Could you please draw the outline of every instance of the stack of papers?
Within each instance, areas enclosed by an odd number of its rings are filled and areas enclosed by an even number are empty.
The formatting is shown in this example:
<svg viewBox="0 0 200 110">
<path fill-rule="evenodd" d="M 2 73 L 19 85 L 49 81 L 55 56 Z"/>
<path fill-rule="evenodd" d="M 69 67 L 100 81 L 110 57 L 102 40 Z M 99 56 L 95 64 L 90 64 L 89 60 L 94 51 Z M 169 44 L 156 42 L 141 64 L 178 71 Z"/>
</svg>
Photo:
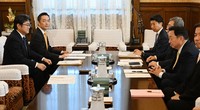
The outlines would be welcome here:
<svg viewBox="0 0 200 110">
<path fill-rule="evenodd" d="M 81 54 L 85 51 L 72 51 L 71 54 Z"/>
<path fill-rule="evenodd" d="M 81 60 L 65 60 L 64 61 L 60 61 L 56 64 L 58 65 L 63 66 L 78 66 L 82 65 L 83 61 Z"/>
<path fill-rule="evenodd" d="M 130 62 L 126 61 L 128 62 L 123 61 L 119 61 L 117 65 L 122 66 L 127 66 L 136 67 L 140 66 L 140 67 L 144 64 L 141 62 Z M 134 63 L 134 64 L 133 65 L 133 63 Z"/>
<path fill-rule="evenodd" d="M 104 103 L 112 103 L 113 102 L 113 98 L 111 97 L 104 97 Z M 89 99 L 89 102 L 93 101 L 92 100 L 91 96 Z"/>
<path fill-rule="evenodd" d="M 73 75 L 51 75 L 49 79 L 47 84 L 74 84 L 75 82 L 75 76 Z"/>
<path fill-rule="evenodd" d="M 123 52 L 119 51 L 118 56 L 118 57 L 123 58 L 140 58 L 140 56 L 135 54 L 132 52 Z"/>
<path fill-rule="evenodd" d="M 151 98 L 160 97 L 164 97 L 164 96 L 163 92 L 159 89 L 132 89 L 130 90 L 131 96 L 131 97 L 138 98 L 149 98 L 147 97 Z"/>
<path fill-rule="evenodd" d="M 146 69 L 124 69 L 125 77 L 128 78 L 151 78 L 151 76 L 150 75 Z"/>
</svg>

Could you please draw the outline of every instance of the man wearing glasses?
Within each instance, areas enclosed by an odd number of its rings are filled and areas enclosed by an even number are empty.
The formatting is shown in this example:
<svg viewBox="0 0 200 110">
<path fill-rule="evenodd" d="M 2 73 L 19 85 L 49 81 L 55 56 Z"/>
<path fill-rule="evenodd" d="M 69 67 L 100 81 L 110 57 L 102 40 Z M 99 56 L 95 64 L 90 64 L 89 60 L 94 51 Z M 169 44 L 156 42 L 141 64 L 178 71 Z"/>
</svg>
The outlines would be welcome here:
<svg viewBox="0 0 200 110">
<path fill-rule="evenodd" d="M 49 65 L 53 64 L 52 63 L 51 60 L 48 59 L 31 50 L 28 45 L 25 35 L 29 33 L 30 26 L 31 26 L 30 22 L 30 18 L 29 16 L 24 14 L 17 15 L 14 21 L 14 29 L 11 33 L 9 37 L 7 39 L 4 48 L 3 64 L 5 65 L 12 64 L 24 64 L 28 66 L 29 68 L 30 77 L 32 77 L 33 78 L 36 91 L 37 93 L 41 88 L 47 81 L 49 77 L 48 70 L 46 67 L 45 63 Z"/>
</svg>

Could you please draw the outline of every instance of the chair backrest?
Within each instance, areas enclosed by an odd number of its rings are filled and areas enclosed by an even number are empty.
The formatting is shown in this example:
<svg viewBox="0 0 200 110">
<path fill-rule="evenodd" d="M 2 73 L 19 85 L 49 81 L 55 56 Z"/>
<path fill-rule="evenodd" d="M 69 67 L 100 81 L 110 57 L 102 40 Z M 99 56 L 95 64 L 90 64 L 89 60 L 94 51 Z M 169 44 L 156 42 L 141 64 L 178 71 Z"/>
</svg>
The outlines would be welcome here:
<svg viewBox="0 0 200 110">
<path fill-rule="evenodd" d="M 77 33 L 78 37 L 79 38 L 84 39 L 86 36 L 86 31 L 84 30 L 78 30 L 78 35 Z"/>
<path fill-rule="evenodd" d="M 4 45 L 6 41 L 7 37 L 3 36 L 1 36 L 0 39 L 0 66 L 2 64 L 3 60 L 4 49 Z"/>
<path fill-rule="evenodd" d="M 50 45 L 53 47 L 60 46 L 67 46 L 69 43 L 74 42 L 74 33 L 73 29 L 50 29 L 52 30 L 48 30 L 47 33 Z"/>
<path fill-rule="evenodd" d="M 106 46 L 110 47 L 114 47 L 118 46 L 120 42 L 123 42 L 122 36 L 122 32 L 121 29 L 95 29 L 94 31 L 93 42 L 106 42 Z"/>
<path fill-rule="evenodd" d="M 151 49 L 154 45 L 155 41 L 156 32 L 154 32 L 154 31 L 149 29 L 145 29 L 144 34 L 144 43 L 148 44 L 148 45 Z"/>
</svg>

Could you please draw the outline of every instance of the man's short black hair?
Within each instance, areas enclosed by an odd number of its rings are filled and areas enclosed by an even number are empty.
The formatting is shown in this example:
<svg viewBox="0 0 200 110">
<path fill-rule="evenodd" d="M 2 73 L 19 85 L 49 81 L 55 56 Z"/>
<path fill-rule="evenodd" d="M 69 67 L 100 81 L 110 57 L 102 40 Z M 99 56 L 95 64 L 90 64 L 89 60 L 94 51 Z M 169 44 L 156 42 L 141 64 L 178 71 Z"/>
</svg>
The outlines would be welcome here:
<svg viewBox="0 0 200 110">
<path fill-rule="evenodd" d="M 40 21 L 42 16 L 48 16 L 49 17 L 48 13 L 44 12 L 42 12 L 42 14 L 41 12 L 37 18 L 38 21 Z"/>
<path fill-rule="evenodd" d="M 151 15 L 150 21 L 153 21 L 154 20 L 158 22 L 158 23 L 162 23 L 160 22 L 164 23 L 163 18 L 162 19 L 161 15 L 157 14 L 152 16 Z"/>
<path fill-rule="evenodd" d="M 177 37 L 182 36 L 183 36 L 185 40 L 187 40 L 189 36 L 188 35 L 188 31 L 183 27 L 173 26 L 169 28 L 169 31 L 174 31 L 174 33 Z"/>
<path fill-rule="evenodd" d="M 196 23 L 198 24 L 195 24 L 194 29 L 198 28 L 199 26 L 200 28 L 200 23 Z"/>
<path fill-rule="evenodd" d="M 17 28 L 17 24 L 18 24 L 22 25 L 24 22 L 29 21 L 31 20 L 29 16 L 25 14 L 20 14 L 16 16 L 14 22 L 14 27 L 15 31 Z"/>
</svg>

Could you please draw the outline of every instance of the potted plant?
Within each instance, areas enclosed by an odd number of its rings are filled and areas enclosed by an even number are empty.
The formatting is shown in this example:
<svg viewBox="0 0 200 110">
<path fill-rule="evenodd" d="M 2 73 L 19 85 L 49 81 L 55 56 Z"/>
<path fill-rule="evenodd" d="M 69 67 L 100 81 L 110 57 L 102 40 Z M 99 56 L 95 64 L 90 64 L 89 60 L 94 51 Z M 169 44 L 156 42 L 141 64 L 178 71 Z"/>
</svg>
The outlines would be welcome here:
<svg viewBox="0 0 200 110">
<path fill-rule="evenodd" d="M 6 33 L 7 32 L 12 32 L 13 30 L 14 25 L 15 13 L 14 14 L 12 10 L 9 6 L 8 11 L 8 16 L 7 17 L 9 21 L 9 23 L 5 23 L 4 25 Z"/>
</svg>

